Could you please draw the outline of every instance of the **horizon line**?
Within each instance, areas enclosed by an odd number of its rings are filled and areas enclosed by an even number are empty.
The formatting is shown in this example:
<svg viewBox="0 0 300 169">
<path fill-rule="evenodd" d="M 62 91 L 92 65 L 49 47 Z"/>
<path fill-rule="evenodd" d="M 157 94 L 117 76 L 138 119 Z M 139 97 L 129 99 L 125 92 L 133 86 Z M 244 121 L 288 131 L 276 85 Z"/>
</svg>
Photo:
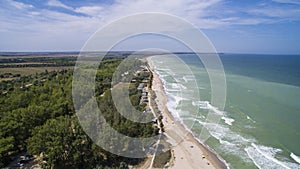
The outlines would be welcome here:
<svg viewBox="0 0 300 169">
<path fill-rule="evenodd" d="M 79 51 L 70 51 L 62 50 L 60 51 L 0 51 L 0 55 L 7 54 L 14 54 L 18 55 L 25 54 L 31 54 L 29 53 L 35 54 L 37 53 L 46 55 L 47 54 L 61 54 L 66 53 L 71 54 L 90 53 L 116 53 L 135 52 L 139 52 L 135 50 L 121 50 L 103 51 L 87 51 L 83 52 Z M 269 53 L 247 52 L 225 52 L 207 53 L 203 52 L 198 54 L 240 54 L 259 55 L 300 55 L 300 53 Z M 194 53 L 196 52 L 188 51 L 173 51 L 169 53 L 185 54 L 183 53 L 189 54 Z M 162 54 L 167 53 L 169 52 L 153 51 L 142 51 L 139 53 L 144 53 L 142 52 L 149 53 L 158 53 Z"/>
</svg>

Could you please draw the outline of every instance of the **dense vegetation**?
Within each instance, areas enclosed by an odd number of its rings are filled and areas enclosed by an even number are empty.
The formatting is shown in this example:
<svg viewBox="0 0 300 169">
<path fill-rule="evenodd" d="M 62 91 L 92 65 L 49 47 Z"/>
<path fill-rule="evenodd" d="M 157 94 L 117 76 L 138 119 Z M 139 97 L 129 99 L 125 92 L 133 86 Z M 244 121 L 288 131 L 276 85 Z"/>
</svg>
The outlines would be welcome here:
<svg viewBox="0 0 300 169">
<path fill-rule="evenodd" d="M 46 71 L 42 73 L 29 76 L 24 76 L 12 81 L 0 82 L 0 163 L 1 168 L 7 165 L 15 155 L 21 152 L 26 152 L 35 156 L 40 161 L 40 165 L 44 168 L 112 168 L 127 168 L 128 165 L 135 165 L 144 159 L 131 159 L 117 156 L 105 151 L 93 143 L 91 139 L 85 134 L 79 123 L 74 110 L 72 102 L 72 70 L 62 70 L 60 71 Z M 140 137 L 148 137 L 154 135 L 154 131 L 151 123 L 140 124 L 127 120 L 117 112 L 112 100 L 110 90 L 113 73 L 123 59 L 111 58 L 103 60 L 97 74 L 96 79 L 96 97 L 100 108 L 106 120 L 110 122 L 111 126 L 120 132 L 125 133 L 129 136 Z M 143 109 L 139 104 L 140 94 L 136 89 L 137 84 L 133 84 L 130 91 L 130 97 L 131 101 L 136 108 Z M 135 63 L 137 65 L 142 63 Z M 73 64 L 69 62 L 67 64 Z"/>
<path fill-rule="evenodd" d="M 75 65 L 76 57 L 36 57 L 34 58 L 4 58 L 0 59 L 0 68 L 13 68 L 32 67 L 40 67 L 59 66 L 73 66 Z"/>
</svg>

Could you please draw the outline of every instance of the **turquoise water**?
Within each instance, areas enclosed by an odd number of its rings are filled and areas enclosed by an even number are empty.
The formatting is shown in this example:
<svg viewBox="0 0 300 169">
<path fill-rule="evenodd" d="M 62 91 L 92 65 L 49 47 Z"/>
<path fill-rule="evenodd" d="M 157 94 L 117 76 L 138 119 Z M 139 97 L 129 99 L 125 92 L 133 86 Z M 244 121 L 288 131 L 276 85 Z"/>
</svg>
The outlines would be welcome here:
<svg viewBox="0 0 300 169">
<path fill-rule="evenodd" d="M 167 55 L 156 56 L 152 58 L 156 70 L 163 82 L 168 98 L 168 107 L 177 119 L 181 121 L 199 137 L 204 125 L 211 135 L 209 139 L 203 141 L 223 157 L 231 168 L 300 168 L 300 105 L 299 101 L 300 95 L 300 56 L 252 55 L 234 55 L 226 54 L 220 56 L 223 63 L 226 75 L 227 87 L 226 105 L 224 111 L 218 111 L 210 103 L 210 93 L 211 95 L 210 82 L 207 73 L 200 61 L 195 55 L 189 54 L 180 54 L 178 58 Z M 207 122 L 206 118 L 209 111 L 223 118 L 219 121 L 213 122 Z"/>
</svg>

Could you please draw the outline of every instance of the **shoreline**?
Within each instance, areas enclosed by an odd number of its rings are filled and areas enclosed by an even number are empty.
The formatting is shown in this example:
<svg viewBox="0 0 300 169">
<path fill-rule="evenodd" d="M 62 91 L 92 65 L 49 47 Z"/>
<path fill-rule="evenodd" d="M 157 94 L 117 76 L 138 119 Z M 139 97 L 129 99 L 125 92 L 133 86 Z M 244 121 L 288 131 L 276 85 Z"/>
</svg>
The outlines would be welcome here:
<svg viewBox="0 0 300 169">
<path fill-rule="evenodd" d="M 207 168 L 224 169 L 228 168 L 226 163 L 216 152 L 196 138 L 194 134 L 189 130 L 186 127 L 182 122 L 175 119 L 173 115 L 168 109 L 166 105 L 167 99 L 166 93 L 162 82 L 159 76 L 155 71 L 151 61 L 151 56 L 146 58 L 148 64 L 151 72 L 153 76 L 152 83 L 152 89 L 156 96 L 155 100 L 159 110 L 161 111 L 163 118 L 164 129 L 165 129 L 164 135 L 166 136 L 167 140 L 172 146 L 172 155 L 171 164 L 169 168 L 181 168 L 185 167 L 194 168 Z"/>
</svg>

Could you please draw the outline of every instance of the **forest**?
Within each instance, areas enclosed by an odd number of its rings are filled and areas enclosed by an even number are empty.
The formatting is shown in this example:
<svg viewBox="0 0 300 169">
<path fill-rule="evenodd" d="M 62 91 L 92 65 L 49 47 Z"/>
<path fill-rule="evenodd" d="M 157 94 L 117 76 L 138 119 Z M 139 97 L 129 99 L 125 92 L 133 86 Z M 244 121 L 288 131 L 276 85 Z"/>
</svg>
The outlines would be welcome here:
<svg viewBox="0 0 300 169">
<path fill-rule="evenodd" d="M 72 81 L 73 69 L 63 70 L 47 71 L 25 76 L 18 75 L 18 77 L 9 81 L 0 81 L 0 168 L 10 165 L 20 153 L 32 155 L 42 168 L 127 168 L 131 165 L 137 165 L 145 159 L 137 159 L 121 157 L 108 152 L 95 144 L 85 133 L 80 125 L 73 106 L 72 93 Z M 124 58 L 105 58 L 97 70 L 95 90 L 96 99 L 102 114 L 114 129 L 129 136 L 140 137 L 149 137 L 155 135 L 155 130 L 151 123 L 136 123 L 126 119 L 119 114 L 114 106 L 110 91 L 113 73 Z M 135 83 L 131 84 L 130 91 L 130 98 L 132 105 L 141 110 L 144 109 L 144 105 L 139 104 L 141 93 L 136 89 L 138 82 L 150 74 L 138 74 Z M 69 59 L 63 58 L 60 61 L 59 58 L 46 59 L 54 61 L 63 65 L 73 65 L 74 58 Z M 143 64 L 140 60 L 135 60 L 133 64 L 137 67 Z M 26 60 L 32 62 L 31 58 Z"/>
</svg>

